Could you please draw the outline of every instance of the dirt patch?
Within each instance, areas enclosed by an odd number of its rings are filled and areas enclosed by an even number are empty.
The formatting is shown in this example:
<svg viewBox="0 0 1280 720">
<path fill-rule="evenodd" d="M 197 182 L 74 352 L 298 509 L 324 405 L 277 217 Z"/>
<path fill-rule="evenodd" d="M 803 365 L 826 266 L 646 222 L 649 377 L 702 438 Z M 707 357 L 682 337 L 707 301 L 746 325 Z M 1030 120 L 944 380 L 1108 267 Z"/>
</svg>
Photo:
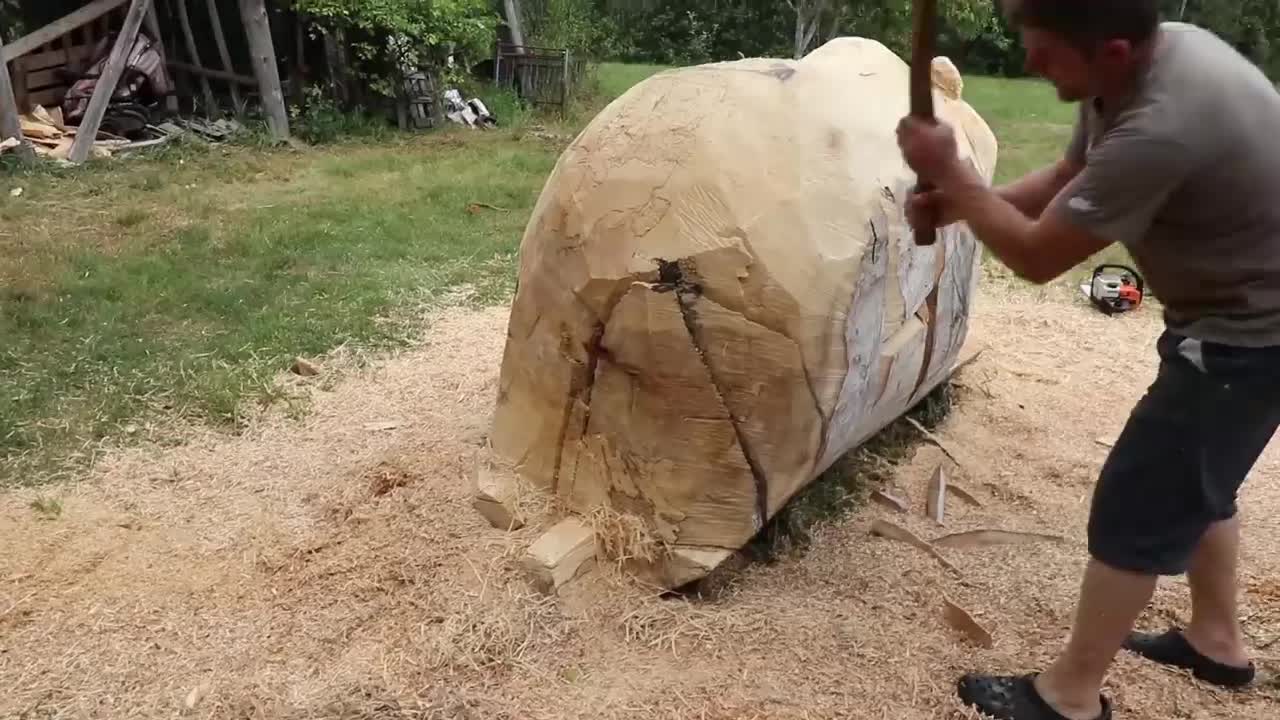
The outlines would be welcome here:
<svg viewBox="0 0 1280 720">
<path fill-rule="evenodd" d="M 63 505 L 53 520 L 32 511 L 33 490 L 0 497 L 0 717 L 400 718 L 956 718 L 953 679 L 969 669 L 1021 671 L 1044 666 L 1067 635 L 1084 556 L 1084 525 L 1093 479 L 1131 404 L 1152 378 L 1159 319 L 1152 309 L 1120 320 L 1101 317 L 1076 301 L 990 287 L 976 305 L 972 344 L 989 348 L 963 373 L 953 414 L 935 430 L 962 462 L 950 474 L 983 504 L 950 503 L 946 528 L 924 517 L 926 486 L 942 452 L 927 444 L 896 471 L 890 489 L 913 509 L 907 517 L 875 504 L 817 528 L 804 554 L 733 568 L 705 598 L 659 599 L 605 567 L 553 601 L 533 593 L 516 569 L 519 552 L 543 530 L 535 525 L 512 534 L 491 529 L 469 506 L 470 474 L 494 401 L 506 311 L 453 311 L 435 318 L 421 346 L 330 386 L 316 385 L 306 419 L 266 416 L 238 437 L 193 432 L 185 446 L 112 452 L 82 484 L 42 490 Z M 1125 718 L 1275 718 L 1280 705 L 1274 684 L 1246 694 L 1215 693 L 1185 677 L 1122 657 L 1109 686 Z M 1245 490 L 1244 613 L 1255 646 L 1280 636 L 1280 482 L 1280 454 L 1272 447 Z M 985 527 L 1065 536 L 1068 542 L 944 551 L 960 578 L 909 545 L 871 537 L 867 530 L 876 518 L 890 519 L 924 538 Z M 1165 581 L 1143 624 L 1155 627 L 1188 614 L 1185 582 Z M 993 634 L 992 649 L 974 647 L 944 621 L 945 599 L 957 603 Z"/>
</svg>

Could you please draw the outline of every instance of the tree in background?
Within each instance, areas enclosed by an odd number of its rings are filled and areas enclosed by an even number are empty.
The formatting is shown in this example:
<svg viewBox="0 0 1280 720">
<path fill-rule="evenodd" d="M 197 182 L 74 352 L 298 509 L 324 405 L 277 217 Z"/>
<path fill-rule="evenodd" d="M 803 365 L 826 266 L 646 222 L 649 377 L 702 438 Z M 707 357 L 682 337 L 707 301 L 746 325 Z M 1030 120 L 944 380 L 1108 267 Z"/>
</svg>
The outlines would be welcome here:
<svg viewBox="0 0 1280 720">
<path fill-rule="evenodd" d="M 601 58 L 680 65 L 753 56 L 798 57 L 838 35 L 861 35 L 879 40 L 904 57 L 909 55 L 912 12 L 911 0 L 531 0 L 548 7 L 551 3 L 572 3 L 598 18 L 591 25 L 599 31 L 593 42 Z M 952 57 L 966 72 L 1015 76 L 1023 75 L 1023 52 L 1014 32 L 1003 21 L 999 0 L 950 0 L 938 6 L 941 13 L 939 51 Z M 1273 0 L 1162 0 L 1165 17 L 1195 23 L 1217 32 L 1263 68 L 1280 74 L 1280 4 Z"/>
</svg>

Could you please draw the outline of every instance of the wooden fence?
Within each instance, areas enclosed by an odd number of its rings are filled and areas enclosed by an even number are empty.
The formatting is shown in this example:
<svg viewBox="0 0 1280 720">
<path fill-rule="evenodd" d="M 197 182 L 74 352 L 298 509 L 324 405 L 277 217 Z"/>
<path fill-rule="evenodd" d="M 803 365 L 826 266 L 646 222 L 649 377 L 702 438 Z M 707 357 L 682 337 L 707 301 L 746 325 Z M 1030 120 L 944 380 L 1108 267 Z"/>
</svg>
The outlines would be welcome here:
<svg viewBox="0 0 1280 720">
<path fill-rule="evenodd" d="M 573 66 L 569 50 L 498 43 L 496 51 L 494 69 L 494 82 L 501 87 L 512 87 L 522 99 L 534 105 L 555 106 L 563 113 L 568 108 L 573 78 Z"/>
</svg>

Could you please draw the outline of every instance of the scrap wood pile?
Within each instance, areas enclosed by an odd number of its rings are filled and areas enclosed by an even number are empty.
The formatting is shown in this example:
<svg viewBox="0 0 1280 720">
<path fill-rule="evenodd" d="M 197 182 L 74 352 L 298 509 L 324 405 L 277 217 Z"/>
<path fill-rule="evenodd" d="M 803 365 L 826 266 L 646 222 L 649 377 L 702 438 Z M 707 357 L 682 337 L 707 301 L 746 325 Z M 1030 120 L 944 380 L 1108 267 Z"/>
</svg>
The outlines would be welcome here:
<svg viewBox="0 0 1280 720">
<path fill-rule="evenodd" d="M 156 125 L 147 124 L 132 134 L 132 138 L 121 137 L 105 130 L 99 130 L 92 148 L 92 156 L 96 158 L 109 158 L 121 153 L 161 145 L 190 133 L 208 142 L 223 142 L 244 131 L 244 126 L 233 120 L 204 121 L 196 119 L 178 119 Z M 30 113 L 20 116 L 22 134 L 32 145 L 38 156 L 65 162 L 78 132 L 78 128 L 65 122 L 61 108 L 48 109 L 37 105 Z M 0 155 L 15 150 L 21 145 L 16 138 L 0 139 Z"/>
<path fill-rule="evenodd" d="M 20 116 L 20 121 L 22 134 L 32 145 L 38 155 L 58 160 L 66 160 L 77 133 L 77 127 L 66 125 L 61 108 L 55 108 L 50 111 L 41 106 L 36 106 L 31 113 Z M 92 148 L 93 157 L 109 157 L 120 147 L 130 144 L 130 140 L 113 136 L 109 133 L 100 132 Z M 15 138 L 0 139 L 0 152 L 6 152 L 17 148 L 20 142 Z"/>
</svg>

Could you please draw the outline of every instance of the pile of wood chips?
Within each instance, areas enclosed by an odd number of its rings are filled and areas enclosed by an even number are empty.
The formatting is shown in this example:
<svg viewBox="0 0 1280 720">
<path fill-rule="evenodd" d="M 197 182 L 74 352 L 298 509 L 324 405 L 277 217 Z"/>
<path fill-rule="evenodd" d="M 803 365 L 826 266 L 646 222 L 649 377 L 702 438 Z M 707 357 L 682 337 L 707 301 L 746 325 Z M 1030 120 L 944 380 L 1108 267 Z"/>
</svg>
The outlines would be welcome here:
<svg viewBox="0 0 1280 720">
<path fill-rule="evenodd" d="M 67 160 L 78 129 L 73 126 L 67 126 L 64 122 L 61 109 L 57 107 L 50 111 L 41 106 L 36 106 L 31 113 L 19 117 L 22 134 L 33 146 L 38 155 L 58 160 Z M 110 158 L 118 148 L 131 144 L 127 139 L 114 137 L 107 133 L 100 132 L 92 148 L 92 156 L 96 158 Z M 19 143 L 14 137 L 0 142 L 0 153 L 17 147 Z"/>
</svg>

